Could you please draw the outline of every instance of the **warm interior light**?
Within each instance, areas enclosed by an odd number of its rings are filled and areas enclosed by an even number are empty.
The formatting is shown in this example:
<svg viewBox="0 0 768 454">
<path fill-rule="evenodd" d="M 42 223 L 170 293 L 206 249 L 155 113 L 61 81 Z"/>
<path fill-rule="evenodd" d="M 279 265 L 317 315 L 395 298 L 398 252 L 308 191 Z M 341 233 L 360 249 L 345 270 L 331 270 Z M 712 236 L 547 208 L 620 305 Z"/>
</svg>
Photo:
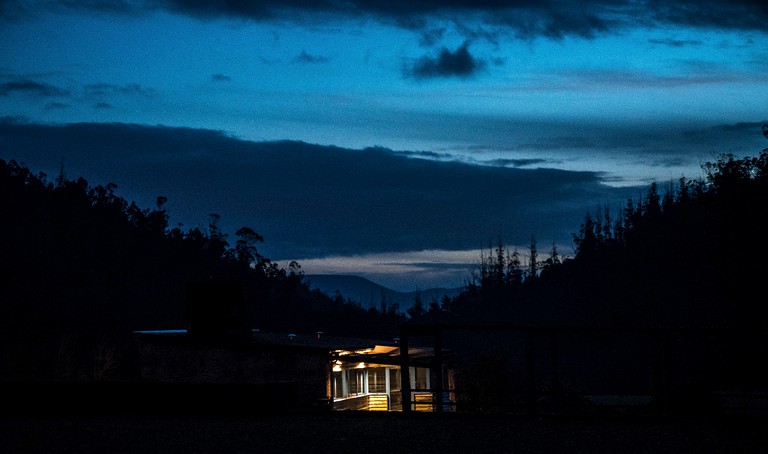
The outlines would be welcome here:
<svg viewBox="0 0 768 454">
<path fill-rule="evenodd" d="M 364 362 L 360 362 L 356 367 L 357 369 L 361 369 L 366 367 Z"/>
<path fill-rule="evenodd" d="M 335 364 L 332 369 L 334 373 L 335 372 L 341 372 L 342 370 L 342 368 L 340 364 Z"/>
</svg>

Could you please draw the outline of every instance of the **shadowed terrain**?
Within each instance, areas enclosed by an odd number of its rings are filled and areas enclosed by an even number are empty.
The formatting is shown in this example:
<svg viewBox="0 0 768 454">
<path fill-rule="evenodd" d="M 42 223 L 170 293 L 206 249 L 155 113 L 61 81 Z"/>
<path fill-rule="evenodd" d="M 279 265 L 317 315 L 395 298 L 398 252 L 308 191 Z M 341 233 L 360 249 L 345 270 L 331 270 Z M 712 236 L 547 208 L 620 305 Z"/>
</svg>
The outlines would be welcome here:
<svg viewBox="0 0 768 454">
<path fill-rule="evenodd" d="M 231 418 L 190 417 L 152 418 L 97 417 L 0 420 L 0 432 L 6 453 L 102 453 L 161 452 L 165 453 L 228 452 L 280 453 L 308 452 L 327 453 L 358 449 L 368 452 L 466 452 L 673 453 L 763 453 L 768 441 L 765 421 L 745 423 L 735 420 L 726 421 L 587 419 L 522 419 L 511 417 L 420 414 L 414 415 L 358 413 L 333 413 L 329 414 L 293 414 Z"/>
</svg>

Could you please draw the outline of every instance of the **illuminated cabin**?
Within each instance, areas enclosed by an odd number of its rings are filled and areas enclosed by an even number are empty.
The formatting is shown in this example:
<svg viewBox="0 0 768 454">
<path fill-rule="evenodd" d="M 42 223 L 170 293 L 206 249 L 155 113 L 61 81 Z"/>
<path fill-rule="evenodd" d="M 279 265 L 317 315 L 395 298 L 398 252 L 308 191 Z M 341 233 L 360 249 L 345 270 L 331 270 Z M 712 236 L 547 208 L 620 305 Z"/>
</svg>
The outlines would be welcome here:
<svg viewBox="0 0 768 454">
<path fill-rule="evenodd" d="M 248 328 L 244 323 L 244 290 L 240 284 L 224 282 L 208 282 L 188 286 L 188 330 L 136 331 L 142 380 L 153 383 L 187 383 L 201 385 L 213 385 L 213 389 L 222 389 L 227 386 L 246 386 L 255 397 L 252 404 L 274 410 L 322 405 L 337 410 L 412 411 L 446 411 L 452 408 L 453 396 L 442 390 L 452 389 L 453 374 L 442 361 L 446 357 L 442 351 L 435 357 L 434 348 L 409 345 L 404 359 L 400 354 L 402 345 L 395 339 L 391 341 L 326 336 L 321 331 L 313 334 L 290 333 L 270 333 Z M 407 389 L 409 406 L 403 408 L 403 388 Z M 403 374 L 403 360 L 407 368 Z"/>
<path fill-rule="evenodd" d="M 271 395 L 267 404 L 275 410 L 323 405 L 334 410 L 383 411 L 403 411 L 400 347 L 396 341 L 384 341 L 326 336 L 321 333 L 303 334 L 270 333 L 252 330 L 249 336 L 233 338 L 200 338 L 185 330 L 137 331 L 142 380 L 149 382 L 170 383 L 191 383 L 224 386 L 252 386 L 254 396 L 268 394 L 273 390 L 282 396 Z M 410 345 L 408 375 L 411 400 L 410 411 L 450 411 L 453 398 L 446 393 L 435 394 L 434 360 L 431 348 Z M 452 372 L 443 365 L 443 389 L 452 388 Z M 265 407 L 257 401 L 253 405 Z"/>
<path fill-rule="evenodd" d="M 400 355 L 400 345 L 394 344 L 377 344 L 361 349 L 337 349 L 332 352 L 330 388 L 330 398 L 334 410 L 402 411 L 403 407 L 403 378 L 407 379 L 410 391 L 411 409 L 417 411 L 450 411 L 452 397 L 446 393 L 435 394 L 434 358 L 432 348 L 409 346 L 409 360 L 412 365 L 408 366 L 408 374 L 404 377 L 401 372 L 402 362 Z M 441 364 L 446 373 L 443 374 L 445 383 L 442 389 L 451 389 L 453 380 L 452 370 Z"/>
</svg>

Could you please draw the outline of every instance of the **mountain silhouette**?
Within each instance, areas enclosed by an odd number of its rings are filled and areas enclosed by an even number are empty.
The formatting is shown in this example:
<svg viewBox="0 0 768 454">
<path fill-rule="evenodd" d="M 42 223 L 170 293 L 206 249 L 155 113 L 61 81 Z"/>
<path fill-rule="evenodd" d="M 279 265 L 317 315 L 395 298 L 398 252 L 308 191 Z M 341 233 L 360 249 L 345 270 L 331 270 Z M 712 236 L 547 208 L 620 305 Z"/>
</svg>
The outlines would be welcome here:
<svg viewBox="0 0 768 454">
<path fill-rule="evenodd" d="M 367 309 L 373 308 L 381 309 L 383 300 L 389 308 L 395 304 L 399 307 L 399 311 L 403 312 L 414 305 L 417 298 L 421 298 L 422 302 L 426 305 L 433 301 L 440 303 L 441 299 L 446 295 L 451 298 L 459 294 L 463 288 L 434 288 L 423 290 L 417 290 L 409 292 L 402 292 L 391 289 L 359 276 L 351 275 L 340 275 L 310 274 L 304 276 L 304 280 L 311 289 L 317 289 L 331 297 L 336 297 L 337 294 L 346 299 Z"/>
</svg>

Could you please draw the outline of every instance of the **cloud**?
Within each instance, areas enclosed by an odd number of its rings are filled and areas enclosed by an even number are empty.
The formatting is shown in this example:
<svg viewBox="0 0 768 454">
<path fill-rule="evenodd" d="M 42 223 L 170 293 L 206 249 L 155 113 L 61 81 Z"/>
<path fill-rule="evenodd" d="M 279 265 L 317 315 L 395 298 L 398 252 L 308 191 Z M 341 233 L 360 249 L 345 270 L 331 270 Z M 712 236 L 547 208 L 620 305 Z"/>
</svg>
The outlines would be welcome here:
<svg viewBox="0 0 768 454">
<path fill-rule="evenodd" d="M 19 94 L 37 97 L 46 97 L 65 96 L 70 93 L 66 90 L 48 84 L 27 79 L 20 80 L 5 82 L 0 84 L 0 96 L 8 96 L 14 94 Z"/>
<path fill-rule="evenodd" d="M 478 267 L 481 253 L 479 249 L 457 251 L 433 250 L 412 251 L 400 253 L 382 253 L 327 257 L 322 259 L 300 259 L 299 263 L 307 274 L 344 274 L 362 276 L 393 289 L 403 291 L 412 291 L 416 289 L 425 289 L 425 283 L 429 283 L 429 286 L 451 288 L 465 284 Z M 422 294 L 422 298 L 428 301 L 433 295 Z M 434 295 L 438 300 L 442 295 Z M 309 282 L 313 281 L 310 275 Z"/>
<path fill-rule="evenodd" d="M 750 72 L 728 71 L 722 71 L 720 67 L 694 61 L 684 61 L 680 63 L 681 71 L 677 74 L 665 74 L 647 70 L 631 69 L 610 70 L 602 69 L 584 69 L 553 71 L 549 76 L 561 77 L 559 81 L 555 79 L 545 88 L 563 90 L 590 90 L 597 85 L 606 88 L 617 87 L 640 88 L 677 87 L 731 83 L 751 82 L 756 81 L 763 82 L 768 81 L 768 75 Z"/>
<path fill-rule="evenodd" d="M 315 64 L 320 63 L 326 63 L 330 61 L 329 57 L 313 55 L 308 53 L 303 49 L 300 54 L 294 58 L 294 62 L 301 63 Z"/>
<path fill-rule="evenodd" d="M 435 45 L 443 38 L 447 31 L 446 27 L 438 27 L 440 28 L 428 29 L 423 30 L 421 34 L 420 45 L 426 47 L 431 47 Z"/>
<path fill-rule="evenodd" d="M 713 129 L 719 129 L 726 132 L 732 132 L 740 134 L 749 133 L 754 133 L 761 130 L 764 125 L 768 124 L 768 118 L 764 121 L 760 122 L 741 122 L 730 124 L 724 124 L 713 127 Z"/>
<path fill-rule="evenodd" d="M 507 30 L 512 31 L 518 38 L 529 39 L 544 37 L 559 40 L 569 36 L 573 36 L 590 39 L 602 34 L 622 29 L 627 25 L 618 17 L 609 13 L 600 2 L 576 3 L 569 3 L 545 4 L 541 9 L 528 5 L 513 9 L 507 9 L 485 17 L 484 22 L 493 25 L 500 26 L 502 31 Z"/>
<path fill-rule="evenodd" d="M 21 18 L 26 17 L 28 14 L 26 10 L 22 4 L 17 0 L 0 0 L 0 19 L 9 21 L 13 20 L 17 20 Z"/>
<path fill-rule="evenodd" d="M 289 2 L 274 0 L 251 1 L 245 0 L 214 1 L 184 0 L 85 1 L 60 0 L 42 3 L 27 1 L 5 1 L 0 4 L 0 17 L 14 18 L 42 8 L 59 11 L 85 11 L 107 14 L 139 15 L 161 10 L 187 15 L 202 19 L 225 18 L 261 21 L 271 20 L 288 21 L 312 25 L 344 19 L 364 20 L 370 19 L 420 31 L 427 43 L 434 38 L 435 22 L 454 23 L 460 31 L 472 31 L 467 22 L 479 22 L 485 25 L 481 30 L 491 40 L 499 33 L 510 33 L 523 38 L 547 37 L 557 39 L 574 36 L 590 39 L 601 34 L 618 32 L 631 27 L 653 28 L 666 25 L 677 25 L 708 28 L 768 31 L 768 4 L 762 0 L 734 0 L 727 2 L 716 0 L 624 0 L 588 0 L 580 2 L 520 0 L 435 0 L 413 1 L 359 0 L 293 0 Z"/>
<path fill-rule="evenodd" d="M 679 48 L 689 46 L 698 46 L 703 44 L 703 41 L 699 40 L 687 40 L 665 39 L 649 39 L 648 42 L 652 44 L 656 44 Z"/>
<path fill-rule="evenodd" d="M 473 76 L 480 70 L 485 67 L 485 62 L 472 56 L 469 50 L 469 43 L 466 42 L 453 52 L 446 48 L 442 48 L 438 57 L 423 56 L 414 63 L 412 67 L 405 69 L 405 75 L 419 79 L 455 77 L 467 78 Z"/>
<path fill-rule="evenodd" d="M 587 209 L 606 204 L 623 205 L 627 197 L 636 196 L 638 188 L 612 188 L 604 184 L 601 173 L 541 169 L 520 169 L 411 158 L 383 148 L 355 150 L 296 142 L 247 142 L 210 130 L 122 124 L 93 124 L 45 125 L 7 121 L 0 124 L 0 158 L 24 162 L 34 170 L 55 174 L 63 157 L 68 175 L 82 175 L 92 184 L 116 183 L 119 194 L 146 207 L 154 206 L 157 195 L 167 196 L 172 225 L 178 222 L 186 226 L 207 225 L 209 213 L 220 213 L 224 230 L 230 233 L 247 224 L 266 237 L 263 252 L 272 259 L 342 256 L 399 251 L 474 249 L 500 236 L 511 244 L 526 244 L 534 233 L 542 243 L 569 243 Z"/>
<path fill-rule="evenodd" d="M 45 107 L 46 110 L 59 110 L 66 109 L 70 107 L 72 107 L 68 104 L 59 102 L 51 102 L 53 103 L 48 103 Z"/>
<path fill-rule="evenodd" d="M 490 163 L 497 166 L 522 168 L 525 167 L 541 166 L 546 165 L 549 161 L 542 159 L 534 159 L 496 159 L 491 161 Z"/>
<path fill-rule="evenodd" d="M 155 3 L 153 2 L 145 2 L 133 0 L 59 0 L 50 2 L 51 9 L 72 10 L 87 10 L 99 13 L 116 14 L 139 15 L 143 14 L 146 9 L 147 3 Z"/>
<path fill-rule="evenodd" d="M 122 84 L 96 83 L 83 86 L 83 90 L 84 100 L 98 110 L 107 110 L 115 107 L 115 103 L 112 102 L 117 99 L 124 100 L 125 98 L 138 97 L 150 99 L 156 97 L 158 93 L 153 89 L 136 83 Z"/>
<path fill-rule="evenodd" d="M 97 84 L 89 84 L 84 86 L 84 89 L 87 95 L 94 96 L 102 96 L 115 94 L 128 95 L 137 95 L 147 97 L 151 97 L 157 94 L 154 89 L 135 83 L 121 84 L 95 83 Z"/>
<path fill-rule="evenodd" d="M 414 2 L 402 2 L 359 0 L 297 0 L 289 2 L 270 0 L 255 2 L 244 0 L 236 0 L 224 2 L 207 2 L 196 0 L 163 0 L 149 3 L 159 7 L 201 17 L 224 16 L 263 19 L 300 14 L 316 14 L 320 13 L 351 16 L 355 17 L 364 15 L 382 18 L 394 19 L 403 24 L 417 24 L 427 16 L 437 15 L 457 18 L 470 13 L 478 13 L 508 19 L 513 16 L 522 17 L 514 25 L 520 27 L 534 28 L 533 24 L 538 24 L 539 32 L 549 34 L 573 33 L 587 35 L 592 30 L 602 30 L 616 22 L 616 16 L 635 14 L 635 20 L 642 19 L 693 25 L 766 29 L 765 19 L 768 14 L 768 8 L 762 0 L 737 0 L 725 3 L 717 0 L 623 1 L 588 0 L 575 4 L 559 1 L 514 0 L 510 1 L 490 0 L 430 0 Z"/>
<path fill-rule="evenodd" d="M 430 151 L 397 151 L 396 153 L 402 156 L 440 160 L 454 160 L 454 156 L 449 153 L 445 153 Z"/>
<path fill-rule="evenodd" d="M 656 1 L 647 2 L 654 20 L 660 23 L 699 27 L 744 30 L 768 30 L 768 4 L 761 0 L 737 0 L 726 2 L 715 0 L 679 0 L 670 2 Z"/>
<path fill-rule="evenodd" d="M 609 28 L 609 20 L 603 17 L 614 15 L 617 8 L 600 0 L 584 2 L 573 8 L 566 2 L 537 2 L 530 0 L 505 1 L 493 0 L 439 0 L 412 2 L 400 2 L 357 0 L 348 1 L 330 0 L 299 0 L 286 3 L 277 0 L 256 2 L 240 1 L 218 2 L 203 2 L 196 0 L 169 0 L 154 2 L 155 6 L 202 18 L 221 17 L 234 17 L 260 21 L 276 19 L 310 23 L 314 25 L 320 20 L 335 20 L 341 18 L 372 19 L 406 28 L 422 31 L 423 44 L 433 42 L 443 33 L 430 25 L 435 20 L 443 20 L 457 24 L 461 30 L 475 35 L 480 32 L 493 41 L 497 31 L 475 30 L 462 24 L 466 19 L 479 20 L 486 24 L 514 30 L 520 35 L 541 35 L 555 37 L 574 35 L 591 37 Z"/>
<path fill-rule="evenodd" d="M 217 73 L 218 74 L 213 74 L 210 79 L 214 82 L 228 82 L 232 80 L 231 77 L 227 76 L 223 74 Z"/>
</svg>

